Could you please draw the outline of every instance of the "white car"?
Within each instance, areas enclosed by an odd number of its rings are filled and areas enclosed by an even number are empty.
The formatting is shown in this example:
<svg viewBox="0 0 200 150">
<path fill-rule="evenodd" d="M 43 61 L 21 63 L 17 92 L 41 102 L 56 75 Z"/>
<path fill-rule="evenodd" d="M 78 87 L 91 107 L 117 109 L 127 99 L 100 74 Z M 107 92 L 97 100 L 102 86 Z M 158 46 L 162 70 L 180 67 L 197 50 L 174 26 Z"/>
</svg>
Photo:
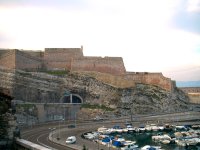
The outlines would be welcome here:
<svg viewBox="0 0 200 150">
<path fill-rule="evenodd" d="M 66 139 L 66 144 L 72 144 L 76 142 L 76 137 L 75 136 L 71 136 Z"/>
</svg>

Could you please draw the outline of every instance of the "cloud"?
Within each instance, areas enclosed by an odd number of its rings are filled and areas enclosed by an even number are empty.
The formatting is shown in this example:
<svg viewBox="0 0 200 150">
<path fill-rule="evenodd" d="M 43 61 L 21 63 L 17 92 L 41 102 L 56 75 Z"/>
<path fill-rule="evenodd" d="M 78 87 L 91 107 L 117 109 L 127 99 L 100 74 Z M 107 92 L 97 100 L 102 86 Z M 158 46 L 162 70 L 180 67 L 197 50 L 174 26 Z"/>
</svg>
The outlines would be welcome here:
<svg viewBox="0 0 200 150">
<path fill-rule="evenodd" d="M 177 10 L 172 18 L 171 22 L 171 26 L 177 28 L 191 32 L 198 34 L 200 34 L 200 0 L 181 0 L 180 3 L 181 1 L 180 5 L 175 8 Z"/>
<path fill-rule="evenodd" d="M 80 10 L 84 8 L 87 8 L 88 2 L 84 0 L 16 0 L 0 0 L 0 4 L 1 6 L 10 7 L 35 7 L 42 8 L 46 7 L 47 8 L 64 9 L 78 9 Z"/>
<path fill-rule="evenodd" d="M 0 31 L 0 43 L 3 42 L 4 42 L 10 39 L 6 34 Z"/>
<path fill-rule="evenodd" d="M 187 11 L 191 12 L 195 12 L 200 13 L 200 0 L 189 0 L 188 3 L 187 7 Z"/>
<path fill-rule="evenodd" d="M 182 68 L 178 68 L 172 71 L 173 70 L 166 72 L 168 71 L 163 72 L 164 75 L 171 78 L 171 79 L 181 81 L 191 81 L 191 80 L 195 81 L 200 80 L 200 75 L 199 77 L 200 71 L 200 66 L 184 66 L 184 68 L 180 69 Z"/>
<path fill-rule="evenodd" d="M 12 44 L 14 41 L 14 39 L 10 36 L 0 31 L 0 43 L 1 47 L 0 48 L 7 48 L 11 47 L 9 46 L 11 42 Z"/>
</svg>

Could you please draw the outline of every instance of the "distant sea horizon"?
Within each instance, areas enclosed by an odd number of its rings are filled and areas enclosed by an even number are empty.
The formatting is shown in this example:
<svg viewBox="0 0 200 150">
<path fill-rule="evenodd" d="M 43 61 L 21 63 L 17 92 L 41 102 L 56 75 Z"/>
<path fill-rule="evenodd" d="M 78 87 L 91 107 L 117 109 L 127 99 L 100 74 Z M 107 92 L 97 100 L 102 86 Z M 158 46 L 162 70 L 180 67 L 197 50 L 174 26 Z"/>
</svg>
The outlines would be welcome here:
<svg viewBox="0 0 200 150">
<path fill-rule="evenodd" d="M 200 87 L 200 81 L 176 81 L 176 86 L 179 87 Z"/>
</svg>

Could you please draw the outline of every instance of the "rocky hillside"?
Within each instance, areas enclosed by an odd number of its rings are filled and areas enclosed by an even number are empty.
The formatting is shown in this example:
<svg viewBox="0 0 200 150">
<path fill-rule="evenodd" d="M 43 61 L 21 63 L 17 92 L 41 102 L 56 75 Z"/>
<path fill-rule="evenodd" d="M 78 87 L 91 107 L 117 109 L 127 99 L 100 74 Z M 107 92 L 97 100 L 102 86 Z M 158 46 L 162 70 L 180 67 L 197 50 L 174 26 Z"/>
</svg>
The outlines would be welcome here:
<svg viewBox="0 0 200 150">
<path fill-rule="evenodd" d="M 86 104 L 104 105 L 109 108 L 113 108 L 116 112 L 120 114 L 127 113 L 135 113 L 140 114 L 160 112 L 169 112 L 180 111 L 184 110 L 189 109 L 189 100 L 187 96 L 177 88 L 174 89 L 173 92 L 169 92 L 154 86 L 148 85 L 139 84 L 135 85 L 131 88 L 123 88 L 115 87 L 109 84 L 107 84 L 91 76 L 83 74 L 75 73 L 69 73 L 65 72 L 61 73 L 55 75 L 56 72 L 41 73 L 35 72 L 28 72 L 17 70 L 7 70 L 0 68 L 0 87 L 2 88 L 9 89 L 13 97 L 17 100 L 22 100 L 27 102 L 44 103 L 50 103 L 54 102 L 58 103 L 62 102 L 61 98 L 66 91 L 70 91 L 72 93 L 80 95 Z"/>
<path fill-rule="evenodd" d="M 168 92 L 164 90 L 154 86 L 139 84 L 137 84 L 135 89 L 123 89 L 122 92 L 121 108 L 123 108 L 123 110 L 128 110 L 130 114 L 131 113 L 135 114 L 139 114 L 143 113 L 144 114 L 151 113 L 174 112 L 178 111 L 187 110 L 189 106 L 188 105 L 188 98 L 182 91 L 177 88 L 175 88 L 173 92 Z"/>
</svg>

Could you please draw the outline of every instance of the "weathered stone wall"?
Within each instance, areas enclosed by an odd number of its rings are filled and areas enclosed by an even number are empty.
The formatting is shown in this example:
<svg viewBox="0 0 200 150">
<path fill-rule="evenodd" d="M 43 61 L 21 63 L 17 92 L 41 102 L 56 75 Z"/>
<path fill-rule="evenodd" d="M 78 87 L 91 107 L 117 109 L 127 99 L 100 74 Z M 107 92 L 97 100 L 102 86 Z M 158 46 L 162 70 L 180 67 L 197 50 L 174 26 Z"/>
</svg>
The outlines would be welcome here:
<svg viewBox="0 0 200 150">
<path fill-rule="evenodd" d="M 108 73 L 114 75 L 120 75 L 125 74 L 126 71 L 124 66 L 123 59 L 120 57 L 103 57 L 105 58 L 99 57 L 85 57 L 81 58 L 73 60 L 72 65 L 72 71 L 92 71 L 104 73 Z"/>
<path fill-rule="evenodd" d="M 145 84 L 154 85 L 166 90 L 171 91 L 173 88 L 173 84 L 171 80 L 172 79 L 167 78 L 162 75 L 162 73 L 151 73 L 143 72 L 145 73 L 140 72 L 142 73 L 134 72 L 126 72 L 128 73 L 124 76 L 128 79 L 135 81 L 137 83 L 141 83 Z"/>
<path fill-rule="evenodd" d="M 0 49 L 0 57 L 4 54 L 8 53 L 8 52 L 12 50 L 6 49 Z"/>
<path fill-rule="evenodd" d="M 44 57 L 45 60 L 49 62 L 50 61 L 62 61 L 60 62 L 64 61 L 63 62 L 72 58 L 76 58 L 83 57 L 83 53 L 81 48 L 45 48 Z"/>
<path fill-rule="evenodd" d="M 183 88 L 179 88 L 186 93 L 187 95 L 188 93 L 189 99 L 191 103 L 200 104 L 200 87 L 181 87 Z"/>
<path fill-rule="evenodd" d="M 126 88 L 135 87 L 135 81 L 126 79 L 126 78 L 123 77 L 125 76 L 118 76 L 106 73 L 95 72 L 93 71 L 90 72 L 86 71 L 81 71 L 83 72 L 78 71 L 78 73 L 87 75 L 95 78 L 99 81 L 104 82 L 102 83 L 108 84 L 114 87 L 122 88 Z"/>
<path fill-rule="evenodd" d="M 82 48 L 45 48 L 44 56 L 45 64 L 46 68 L 49 70 L 63 70 L 65 69 L 70 70 L 71 68 L 71 64 L 73 59 L 78 58 L 79 58 L 83 57 L 83 53 Z"/>
<path fill-rule="evenodd" d="M 15 53 L 16 55 L 16 50 L 8 50 L 5 52 L 6 51 L 1 51 L 0 60 L 0 66 L 2 66 L 6 68 L 12 68 L 12 69 L 16 68 L 16 64 L 15 61 L 16 63 L 16 58 Z"/>
<path fill-rule="evenodd" d="M 18 69 L 22 69 L 23 71 L 23 69 L 30 70 L 37 70 L 41 68 L 42 66 L 42 60 L 36 57 L 31 56 L 26 54 L 27 53 L 23 53 L 22 51 L 16 51 L 16 65 Z"/>
<path fill-rule="evenodd" d="M 200 87 L 184 87 L 180 88 L 180 89 L 186 93 L 200 93 Z"/>
<path fill-rule="evenodd" d="M 71 59 L 67 59 L 69 60 L 61 61 L 46 61 L 44 62 L 45 66 L 46 69 L 49 70 L 71 70 L 71 61 L 72 63 Z"/>
<path fill-rule="evenodd" d="M 25 50 L 23 50 L 22 52 L 31 56 L 35 57 L 40 58 L 40 59 L 44 57 L 44 52 L 42 51 L 37 50 L 39 51 Z"/>
<path fill-rule="evenodd" d="M 200 104 L 200 93 L 188 93 L 189 98 L 191 103 Z"/>
</svg>

